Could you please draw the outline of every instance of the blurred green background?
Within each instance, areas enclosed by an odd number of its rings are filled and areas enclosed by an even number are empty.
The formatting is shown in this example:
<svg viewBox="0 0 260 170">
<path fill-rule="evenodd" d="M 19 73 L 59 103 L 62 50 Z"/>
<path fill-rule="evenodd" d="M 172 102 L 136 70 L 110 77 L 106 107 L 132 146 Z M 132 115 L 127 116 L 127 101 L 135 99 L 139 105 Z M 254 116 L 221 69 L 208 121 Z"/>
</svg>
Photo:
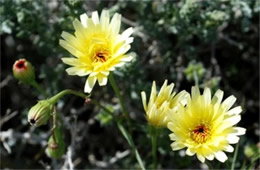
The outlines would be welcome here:
<svg viewBox="0 0 260 170">
<path fill-rule="evenodd" d="M 214 91 L 221 88 L 225 93 L 225 98 L 234 94 L 237 98 L 236 106 L 240 104 L 243 108 L 242 119 L 238 126 L 247 128 L 247 133 L 240 139 L 236 169 L 259 169 L 259 137 L 260 133 L 259 124 L 259 18 L 260 4 L 258 0 L 194 0 L 172 1 L 168 0 L 154 1 L 102 1 L 96 0 L 90 1 L 70 0 L 66 1 L 52 0 L 47 1 L 35 0 L 0 0 L 1 70 L 1 118 L 0 122 L 1 158 L 0 168 L 17 169 L 57 169 L 70 167 L 69 157 L 71 153 L 73 168 L 95 168 L 100 169 L 129 168 L 134 169 L 139 167 L 127 143 L 118 130 L 111 117 L 93 105 L 86 105 L 82 99 L 72 96 L 68 96 L 62 99 L 57 105 L 58 110 L 62 113 L 65 126 L 65 141 L 68 152 L 59 160 L 51 159 L 44 153 L 50 133 L 48 125 L 37 128 L 31 127 L 27 122 L 27 112 L 38 100 L 44 98 L 36 90 L 20 83 L 12 76 L 12 65 L 18 58 L 25 58 L 35 66 L 38 81 L 50 96 L 64 89 L 68 88 L 83 91 L 85 79 L 75 76 L 68 76 L 65 70 L 67 66 L 61 62 L 61 57 L 71 55 L 58 44 L 62 30 L 73 33 L 72 21 L 83 13 L 91 14 L 95 9 L 100 13 L 104 8 L 109 9 L 111 16 L 116 12 L 122 14 L 122 22 L 121 31 L 129 27 L 134 27 L 134 40 L 132 44 L 131 51 L 135 59 L 123 68 L 114 72 L 116 80 L 123 94 L 132 119 L 136 123 L 132 130 L 134 140 L 147 168 L 151 167 L 152 160 L 150 140 L 147 134 L 146 123 L 140 95 L 141 90 L 150 93 L 151 84 L 154 79 L 160 87 L 165 79 L 175 83 L 175 91 L 185 90 L 190 92 L 191 86 L 198 84 L 202 87 L 210 87 Z M 215 160 L 206 165 L 199 162 L 196 157 L 184 156 L 184 151 L 173 152 L 170 147 L 169 132 L 166 128 L 160 135 L 158 154 L 158 163 L 160 168 L 171 169 L 204 169 L 211 168 L 230 169 L 233 153 L 228 153 L 229 160 L 222 164 Z M 97 84 L 93 90 L 93 97 L 118 114 L 120 110 L 118 100 L 114 95 L 111 85 L 100 88 Z"/>
</svg>

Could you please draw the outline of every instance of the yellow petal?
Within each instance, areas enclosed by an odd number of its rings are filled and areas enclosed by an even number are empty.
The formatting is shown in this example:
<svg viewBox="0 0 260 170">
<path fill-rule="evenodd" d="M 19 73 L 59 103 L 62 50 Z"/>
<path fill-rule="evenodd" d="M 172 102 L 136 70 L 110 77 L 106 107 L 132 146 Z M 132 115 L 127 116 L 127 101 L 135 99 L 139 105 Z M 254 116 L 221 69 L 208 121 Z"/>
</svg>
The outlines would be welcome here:
<svg viewBox="0 0 260 170">
<path fill-rule="evenodd" d="M 82 25 L 86 28 L 87 28 L 87 22 L 88 18 L 87 14 L 83 13 L 85 14 L 80 15 L 80 20 Z"/>
<path fill-rule="evenodd" d="M 121 15 L 117 13 L 115 13 L 113 17 L 109 26 L 110 32 L 112 36 L 113 36 L 119 33 L 119 31 L 121 23 Z"/>
<path fill-rule="evenodd" d="M 72 75 L 85 76 L 91 73 L 89 72 L 91 71 L 85 71 L 87 70 L 83 68 L 71 67 L 69 68 L 66 69 L 66 70 L 69 75 Z"/>
<path fill-rule="evenodd" d="M 205 105 L 208 106 L 211 102 L 211 93 L 209 88 L 205 88 L 203 94 Z"/>
<path fill-rule="evenodd" d="M 215 155 L 216 159 L 217 159 L 221 162 L 223 163 L 224 162 L 228 159 L 227 158 L 226 154 L 222 151 L 219 151 L 215 153 Z"/>
<path fill-rule="evenodd" d="M 69 51 L 73 56 L 74 54 L 74 56 L 79 58 L 80 57 L 85 55 L 82 53 L 81 52 L 70 45 L 65 41 L 64 40 L 60 40 L 59 43 L 62 47 Z"/>
<path fill-rule="evenodd" d="M 192 99 L 196 100 L 200 95 L 200 91 L 198 86 L 193 86 L 192 89 Z"/>
<path fill-rule="evenodd" d="M 81 64 L 78 59 L 74 58 L 70 58 L 72 57 L 68 58 L 61 58 L 62 61 L 66 64 L 74 66 L 81 65 Z"/>
<path fill-rule="evenodd" d="M 205 162 L 205 157 L 197 153 L 198 154 L 196 154 L 198 159 L 203 163 Z"/>
<path fill-rule="evenodd" d="M 121 34 L 121 38 L 124 40 L 128 39 L 129 37 L 133 32 L 134 31 L 132 27 L 131 27 L 127 29 Z"/>
<path fill-rule="evenodd" d="M 141 95 L 143 106 L 145 111 L 147 111 L 147 105 L 146 100 L 147 102 L 146 98 L 146 94 L 143 90 L 141 93 Z"/>
<path fill-rule="evenodd" d="M 235 114 L 236 115 L 241 113 L 242 111 L 242 107 L 240 106 L 236 106 L 238 107 L 235 107 L 227 112 L 228 115 L 231 115 Z"/>
<path fill-rule="evenodd" d="M 226 110 L 228 110 L 232 107 L 236 100 L 236 99 L 233 95 L 231 96 L 230 96 L 226 99 L 223 101 L 222 105 L 226 106 Z"/>
<path fill-rule="evenodd" d="M 102 30 L 105 30 L 109 28 L 109 12 L 107 10 L 103 10 L 101 14 L 101 18 L 100 21 Z"/>
<path fill-rule="evenodd" d="M 192 156 L 196 153 L 196 152 L 189 148 L 187 148 L 186 153 L 187 155 Z"/>
<path fill-rule="evenodd" d="M 76 18 L 73 22 L 74 29 L 76 30 L 76 34 L 77 32 L 79 36 L 83 38 L 86 36 L 84 35 L 85 29 L 81 22 L 77 19 Z"/>
<path fill-rule="evenodd" d="M 84 92 L 89 93 L 91 92 L 96 82 L 97 78 L 95 76 L 91 77 L 89 76 L 86 81 L 85 85 Z"/>
<path fill-rule="evenodd" d="M 99 24 L 99 18 L 97 10 L 96 12 L 95 10 L 92 14 L 92 19 L 95 25 Z"/>
<path fill-rule="evenodd" d="M 212 104 L 217 104 L 215 103 L 220 104 L 223 98 L 224 93 L 222 92 L 224 91 L 218 90 L 217 91 L 213 97 L 212 100 Z"/>
<path fill-rule="evenodd" d="M 179 150 L 185 148 L 186 146 L 182 143 L 178 142 L 174 142 L 171 144 L 172 150 L 176 151 L 174 150 Z"/>
<path fill-rule="evenodd" d="M 98 82 L 100 86 L 103 86 L 107 84 L 108 78 L 107 77 L 102 75 L 103 76 L 98 75 L 100 76 L 97 76 Z"/>
</svg>

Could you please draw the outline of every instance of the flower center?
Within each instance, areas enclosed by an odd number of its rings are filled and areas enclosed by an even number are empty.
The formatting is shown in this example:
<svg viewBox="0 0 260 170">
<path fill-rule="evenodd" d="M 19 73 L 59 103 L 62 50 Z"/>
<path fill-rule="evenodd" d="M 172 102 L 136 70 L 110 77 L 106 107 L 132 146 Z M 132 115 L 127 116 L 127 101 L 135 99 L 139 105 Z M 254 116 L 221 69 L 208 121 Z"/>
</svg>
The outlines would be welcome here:
<svg viewBox="0 0 260 170">
<path fill-rule="evenodd" d="M 104 51 L 99 52 L 95 53 L 94 58 L 94 62 L 100 62 L 104 63 L 105 62 L 109 59 L 109 55 L 108 52 Z"/>
<path fill-rule="evenodd" d="M 203 125 L 199 125 L 195 127 L 196 128 L 192 130 L 191 133 L 191 138 L 197 143 L 205 143 L 210 137 L 210 130 L 206 125 L 202 124 Z"/>
</svg>

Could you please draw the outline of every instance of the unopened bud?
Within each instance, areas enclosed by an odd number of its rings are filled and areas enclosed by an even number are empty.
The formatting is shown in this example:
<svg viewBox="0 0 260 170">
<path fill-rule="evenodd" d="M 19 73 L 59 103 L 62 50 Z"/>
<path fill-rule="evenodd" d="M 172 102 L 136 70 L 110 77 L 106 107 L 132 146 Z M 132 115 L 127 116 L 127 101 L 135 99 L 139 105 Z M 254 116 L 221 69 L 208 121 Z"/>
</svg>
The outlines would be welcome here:
<svg viewBox="0 0 260 170">
<path fill-rule="evenodd" d="M 14 77 L 20 81 L 21 82 L 25 84 L 29 84 L 34 81 L 35 77 L 35 74 L 34 69 L 30 62 L 29 62 L 25 59 L 20 59 L 16 61 L 13 66 L 13 73 Z"/>
<path fill-rule="evenodd" d="M 54 131 L 53 135 L 49 138 L 48 145 L 48 150 L 47 148 L 49 156 L 56 159 L 61 158 L 62 156 L 65 152 L 65 146 L 62 133 L 60 129 L 61 128 L 55 128 Z"/>
<path fill-rule="evenodd" d="M 52 103 L 51 103 L 47 100 L 41 100 L 34 106 L 30 109 L 28 116 L 28 122 L 32 125 L 36 126 L 37 127 L 47 123 L 47 122 L 51 116 L 52 112 L 53 114 L 53 109 L 54 107 Z"/>
</svg>

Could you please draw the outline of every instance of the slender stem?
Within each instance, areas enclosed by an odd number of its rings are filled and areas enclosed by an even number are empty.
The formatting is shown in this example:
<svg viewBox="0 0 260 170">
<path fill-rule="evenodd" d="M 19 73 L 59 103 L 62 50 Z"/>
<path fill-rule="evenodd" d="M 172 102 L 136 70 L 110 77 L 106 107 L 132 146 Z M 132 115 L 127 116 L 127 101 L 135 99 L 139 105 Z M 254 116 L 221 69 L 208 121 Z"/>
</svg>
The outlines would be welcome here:
<svg viewBox="0 0 260 170">
<path fill-rule="evenodd" d="M 134 144 L 131 136 L 130 135 L 123 126 L 119 119 L 117 119 L 111 111 L 104 106 L 102 105 L 97 101 L 93 99 L 91 99 L 91 102 L 96 105 L 98 106 L 108 113 L 114 117 L 117 123 L 119 129 L 122 134 L 126 139 L 132 149 L 135 154 L 137 160 L 142 170 L 145 170 L 143 163 L 138 151 L 135 146 L 135 144 Z M 50 103 L 55 104 L 59 99 L 65 95 L 70 94 L 72 94 L 83 98 L 84 99 L 85 99 L 90 96 L 85 94 L 84 93 L 69 89 L 67 89 L 60 92 L 51 98 L 49 100 Z"/>
<path fill-rule="evenodd" d="M 254 166 L 256 165 L 254 165 L 256 161 L 260 158 L 260 154 L 258 154 L 253 158 L 252 159 L 250 165 L 248 168 L 249 170 L 254 169 Z"/>
<path fill-rule="evenodd" d="M 152 140 L 152 148 L 153 162 L 153 169 L 157 169 L 157 153 L 156 155 L 157 149 L 157 133 L 155 128 L 153 126 L 153 131 L 151 135 L 153 136 L 151 136 Z"/>
<path fill-rule="evenodd" d="M 136 158 L 142 170 L 145 170 L 145 168 L 143 164 L 143 162 L 137 149 L 130 134 L 127 131 L 122 124 L 121 121 L 117 121 L 117 124 L 120 131 L 127 141 L 135 155 Z"/>
<path fill-rule="evenodd" d="M 56 126 L 57 128 L 57 116 L 56 112 L 57 114 L 56 107 L 54 107 L 53 118 L 53 126 L 51 130 L 53 136 L 54 142 L 54 143 L 58 143 L 56 141 L 55 130 Z"/>
<path fill-rule="evenodd" d="M 64 90 L 60 92 L 51 98 L 50 97 L 49 102 L 53 103 L 53 104 L 57 102 L 60 98 L 64 96 L 64 95 L 71 94 L 78 96 L 84 99 L 85 99 L 90 96 L 85 94 L 84 93 L 69 89 L 65 89 L 67 90 Z M 112 115 L 113 116 L 115 115 L 108 109 L 95 100 L 93 99 L 91 99 L 91 102 L 96 105 L 103 109 L 104 110 L 108 113 Z"/>
<path fill-rule="evenodd" d="M 109 75 L 109 81 L 118 98 L 119 98 L 120 106 L 121 104 L 123 114 L 125 115 L 127 119 L 129 119 L 129 115 L 126 109 L 123 99 L 121 95 L 118 87 L 116 83 L 112 73 Z"/>
<path fill-rule="evenodd" d="M 109 114 L 114 118 L 117 119 L 113 113 L 108 109 L 104 106 L 100 104 L 100 103 L 93 99 L 91 99 L 91 102 L 101 108 Z"/>
<path fill-rule="evenodd" d="M 70 94 L 71 94 L 81 97 L 85 99 L 85 98 L 89 96 L 85 94 L 84 93 L 69 89 L 65 89 L 67 90 L 64 90 L 60 92 L 51 98 L 50 97 L 49 102 L 53 103 L 52 104 L 56 103 L 59 99 L 65 95 Z"/>
<path fill-rule="evenodd" d="M 35 88 L 45 97 L 47 97 L 47 94 L 46 93 L 40 85 L 39 85 L 35 80 L 31 82 L 31 85 Z"/>
<path fill-rule="evenodd" d="M 235 168 L 236 159 L 238 154 L 239 142 L 238 142 L 236 146 L 233 158 L 231 168 L 231 170 L 234 170 Z"/>
</svg>

